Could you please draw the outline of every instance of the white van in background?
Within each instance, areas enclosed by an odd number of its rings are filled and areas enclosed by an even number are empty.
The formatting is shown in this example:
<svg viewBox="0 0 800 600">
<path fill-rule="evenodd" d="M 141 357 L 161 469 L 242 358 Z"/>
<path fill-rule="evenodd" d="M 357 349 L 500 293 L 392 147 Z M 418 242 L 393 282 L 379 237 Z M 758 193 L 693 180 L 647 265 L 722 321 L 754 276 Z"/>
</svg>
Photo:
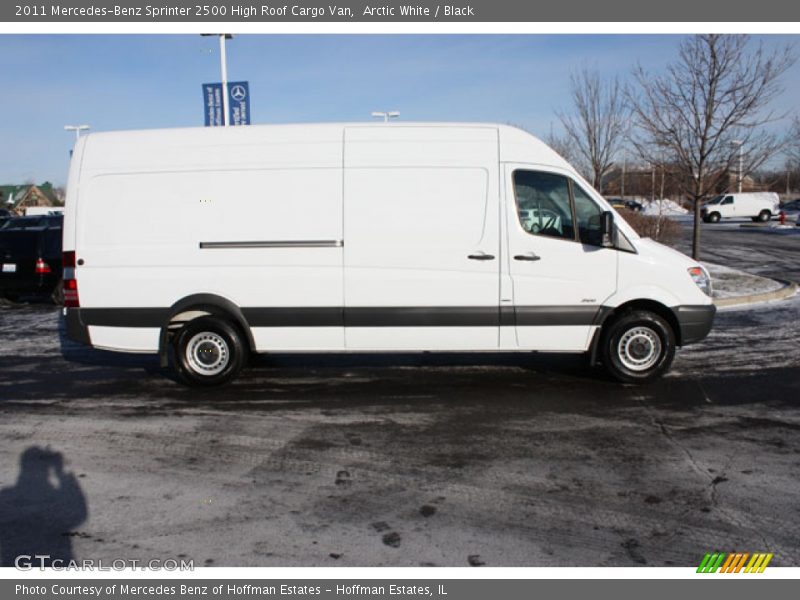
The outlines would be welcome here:
<svg viewBox="0 0 800 600">
<path fill-rule="evenodd" d="M 707 223 L 717 223 L 723 218 L 749 218 L 755 222 L 766 222 L 780 212 L 778 194 L 771 192 L 754 192 L 750 193 L 730 193 L 717 196 L 700 207 L 703 220 Z"/>
<path fill-rule="evenodd" d="M 643 239 L 551 148 L 523 131 L 503 125 L 396 123 L 262 126 L 92 133 L 77 142 L 70 170 L 64 229 L 65 313 L 68 336 L 95 347 L 128 352 L 159 353 L 165 367 L 170 355 L 181 376 L 192 385 L 215 385 L 232 379 L 252 352 L 527 351 L 588 353 L 620 381 L 643 382 L 657 377 L 670 367 L 676 347 L 705 338 L 715 314 L 708 273 L 695 261 L 650 239 Z"/>
</svg>

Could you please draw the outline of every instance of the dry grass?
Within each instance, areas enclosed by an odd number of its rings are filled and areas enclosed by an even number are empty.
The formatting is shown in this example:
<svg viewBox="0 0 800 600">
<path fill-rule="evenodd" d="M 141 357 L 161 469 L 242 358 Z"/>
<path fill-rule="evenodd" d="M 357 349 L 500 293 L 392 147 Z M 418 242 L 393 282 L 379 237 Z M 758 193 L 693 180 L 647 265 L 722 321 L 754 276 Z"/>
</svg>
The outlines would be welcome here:
<svg viewBox="0 0 800 600">
<path fill-rule="evenodd" d="M 634 229 L 641 237 L 648 237 L 656 241 L 666 244 L 670 244 L 676 241 L 681 235 L 681 226 L 676 222 L 664 216 L 651 216 L 628 210 L 620 210 L 619 212 L 624 218 Z"/>
</svg>

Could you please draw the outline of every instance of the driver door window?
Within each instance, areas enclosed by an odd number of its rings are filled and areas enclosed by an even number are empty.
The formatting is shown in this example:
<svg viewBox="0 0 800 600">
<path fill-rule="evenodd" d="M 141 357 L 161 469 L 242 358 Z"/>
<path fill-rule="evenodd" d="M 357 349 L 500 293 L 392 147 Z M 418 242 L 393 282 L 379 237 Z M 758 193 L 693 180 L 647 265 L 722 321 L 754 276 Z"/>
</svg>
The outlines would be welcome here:
<svg viewBox="0 0 800 600">
<path fill-rule="evenodd" d="M 569 181 L 566 177 L 550 173 L 518 170 L 514 172 L 514 186 L 518 217 L 520 224 L 525 231 L 531 234 L 574 240 L 574 230 L 570 200 Z"/>
<path fill-rule="evenodd" d="M 602 246 L 603 233 L 602 230 L 602 211 L 588 195 L 584 190 L 577 185 L 573 184 L 573 195 L 575 207 L 576 219 L 578 226 L 579 239 L 581 243 L 594 246 Z"/>
<path fill-rule="evenodd" d="M 514 188 L 518 218 L 522 229 L 530 234 L 551 237 L 580 242 L 585 245 L 602 246 L 602 210 L 582 188 L 567 177 L 553 173 L 521 170 L 516 170 L 513 174 Z"/>
</svg>

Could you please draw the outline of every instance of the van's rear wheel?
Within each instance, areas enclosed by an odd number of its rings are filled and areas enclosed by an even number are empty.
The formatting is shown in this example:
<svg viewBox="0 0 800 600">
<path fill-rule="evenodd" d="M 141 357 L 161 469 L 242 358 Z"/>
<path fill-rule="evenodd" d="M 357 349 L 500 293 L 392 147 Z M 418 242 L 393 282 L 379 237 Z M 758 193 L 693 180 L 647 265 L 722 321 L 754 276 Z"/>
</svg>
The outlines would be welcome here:
<svg viewBox="0 0 800 600">
<path fill-rule="evenodd" d="M 602 350 L 603 364 L 611 376 L 620 381 L 627 383 L 644 383 L 656 379 L 669 369 L 674 357 L 676 345 L 675 334 L 669 324 L 661 317 L 653 312 L 642 310 L 634 310 L 624 314 L 609 325 L 602 342 Z"/>
<path fill-rule="evenodd" d="M 191 385 L 202 386 L 213 386 L 227 383 L 235 377 L 244 365 L 246 354 L 245 345 L 237 327 L 225 319 L 213 316 L 207 316 L 195 319 L 186 324 L 175 337 L 174 346 L 177 371 L 185 382 Z"/>
<path fill-rule="evenodd" d="M 772 216 L 770 211 L 765 209 L 760 212 L 758 216 L 758 220 L 761 222 L 766 222 L 770 220 L 771 216 Z"/>
</svg>

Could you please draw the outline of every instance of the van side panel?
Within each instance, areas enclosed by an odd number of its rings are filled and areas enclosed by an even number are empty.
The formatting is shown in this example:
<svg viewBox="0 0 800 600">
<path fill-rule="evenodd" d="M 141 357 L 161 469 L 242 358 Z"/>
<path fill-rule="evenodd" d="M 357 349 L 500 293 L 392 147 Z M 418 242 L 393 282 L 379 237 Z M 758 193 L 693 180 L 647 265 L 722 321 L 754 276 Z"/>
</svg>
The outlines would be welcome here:
<svg viewBox="0 0 800 600">
<path fill-rule="evenodd" d="M 228 136 L 204 135 L 205 144 L 194 147 L 184 139 L 181 154 L 165 154 L 165 149 L 176 150 L 178 139 L 138 139 L 149 151 L 136 147 L 125 157 L 126 140 L 104 140 L 89 151 L 81 181 L 80 205 L 76 231 L 77 256 L 84 261 L 77 269 L 82 313 L 95 314 L 82 309 L 102 308 L 102 320 L 87 323 L 94 344 L 114 349 L 155 352 L 167 310 L 185 297 L 208 293 L 229 300 L 246 314 L 255 315 L 251 330 L 257 349 L 341 349 L 345 343 L 341 318 L 312 327 L 276 327 L 258 311 L 271 308 L 342 307 L 343 300 L 341 128 L 326 140 L 273 143 L 236 132 L 237 144 L 231 145 Z M 231 164 L 231 155 L 240 159 L 241 165 Z M 225 140 L 228 146 L 210 143 Z M 304 153 L 306 164 L 299 164 Z"/>
<path fill-rule="evenodd" d="M 344 218 L 345 246 L 345 316 L 347 348 L 363 349 L 497 349 L 499 326 L 499 219 L 497 131 L 491 128 L 401 126 L 384 128 L 348 127 L 345 132 Z"/>
</svg>

